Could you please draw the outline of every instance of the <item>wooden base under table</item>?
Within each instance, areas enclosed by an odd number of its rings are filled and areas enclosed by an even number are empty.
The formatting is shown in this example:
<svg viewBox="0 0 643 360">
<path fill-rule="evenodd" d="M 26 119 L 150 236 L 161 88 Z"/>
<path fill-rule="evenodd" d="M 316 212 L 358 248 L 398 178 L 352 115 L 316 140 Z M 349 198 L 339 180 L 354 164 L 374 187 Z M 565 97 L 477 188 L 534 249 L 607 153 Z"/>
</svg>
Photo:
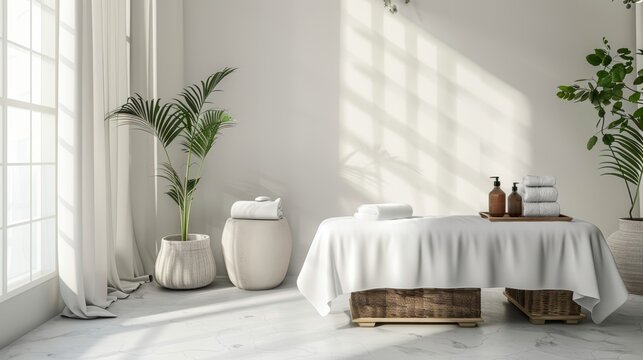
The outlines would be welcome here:
<svg viewBox="0 0 643 360">
<path fill-rule="evenodd" d="M 352 293 L 350 300 L 352 321 L 356 323 L 361 327 L 373 327 L 379 323 L 455 323 L 462 327 L 473 327 L 482 322 L 480 306 L 480 289 L 376 289 Z"/>
<path fill-rule="evenodd" d="M 563 290 L 526 290 L 506 288 L 504 294 L 507 297 L 508 301 L 528 316 L 530 323 L 537 325 L 543 325 L 547 321 L 563 321 L 567 324 L 577 324 L 582 320 L 586 318 L 581 312 L 580 306 L 575 303 L 572 298 L 574 292 Z"/>
</svg>

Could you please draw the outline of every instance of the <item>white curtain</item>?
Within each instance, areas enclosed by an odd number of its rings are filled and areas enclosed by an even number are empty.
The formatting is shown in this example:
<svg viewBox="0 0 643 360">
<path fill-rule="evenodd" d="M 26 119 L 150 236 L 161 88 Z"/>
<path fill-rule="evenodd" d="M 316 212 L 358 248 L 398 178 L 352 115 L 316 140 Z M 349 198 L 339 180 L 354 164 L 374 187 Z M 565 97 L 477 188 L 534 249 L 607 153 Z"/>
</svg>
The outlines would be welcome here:
<svg viewBox="0 0 643 360">
<path fill-rule="evenodd" d="M 129 1 L 91 0 L 60 1 L 59 105 L 58 180 L 59 186 L 58 257 L 61 294 L 66 306 L 62 315 L 81 318 L 114 317 L 106 308 L 118 298 L 123 298 L 150 277 L 144 275 L 133 230 L 129 186 L 129 129 L 104 121 L 105 114 L 125 102 L 129 93 L 127 18 Z"/>
</svg>

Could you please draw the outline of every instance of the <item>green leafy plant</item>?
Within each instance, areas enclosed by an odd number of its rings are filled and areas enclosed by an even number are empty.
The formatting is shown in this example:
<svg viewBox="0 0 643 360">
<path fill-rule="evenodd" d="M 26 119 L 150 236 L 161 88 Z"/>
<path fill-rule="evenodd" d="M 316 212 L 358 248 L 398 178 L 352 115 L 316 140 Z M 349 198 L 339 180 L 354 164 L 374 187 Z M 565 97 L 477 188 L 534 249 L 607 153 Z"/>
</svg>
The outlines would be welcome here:
<svg viewBox="0 0 643 360">
<path fill-rule="evenodd" d="M 397 6 L 394 2 L 393 0 L 383 0 L 385 8 L 389 10 L 393 14 L 397 12 Z M 403 0 L 405 4 L 407 4 L 411 1 L 409 0 Z M 634 1 L 632 0 L 625 0 L 628 1 Z"/>
<path fill-rule="evenodd" d="M 210 107 L 209 97 L 217 91 L 217 86 L 223 79 L 236 69 L 226 68 L 198 83 L 184 88 L 178 97 L 167 103 L 162 103 L 160 99 L 144 99 L 138 94 L 128 98 L 127 102 L 107 115 L 106 120 L 115 120 L 124 125 L 129 125 L 136 129 L 150 133 L 158 140 L 164 152 L 166 159 L 162 162 L 157 175 L 169 182 L 169 188 L 166 193 L 178 206 L 181 228 L 181 239 L 187 241 L 191 207 L 194 195 L 201 178 L 205 158 L 214 145 L 221 130 L 234 124 L 232 117 L 224 110 Z M 169 148 L 176 140 L 180 141 L 180 148 L 187 155 L 182 177 L 172 163 L 169 153 Z"/>
<path fill-rule="evenodd" d="M 599 135 L 604 147 L 601 151 L 602 162 L 600 168 L 604 175 L 614 176 L 623 180 L 626 187 L 630 202 L 629 217 L 633 220 L 633 211 L 639 197 L 641 183 L 643 176 L 643 109 L 642 92 L 636 88 L 643 83 L 643 70 L 634 74 L 634 55 L 643 56 L 643 49 L 634 54 L 628 48 L 620 48 L 614 54 L 607 39 L 603 38 L 603 47 L 586 56 L 587 62 L 598 69 L 593 78 L 578 80 L 573 84 L 560 86 L 557 95 L 561 99 L 574 102 L 586 102 L 592 105 L 597 112 L 596 133 L 588 140 L 587 149 L 592 150 L 599 141 Z"/>
<path fill-rule="evenodd" d="M 626 8 L 629 9 L 633 6 L 632 5 L 636 4 L 641 2 L 641 0 L 622 0 L 623 4 L 625 4 Z M 614 0 L 612 0 L 613 3 Z"/>
</svg>

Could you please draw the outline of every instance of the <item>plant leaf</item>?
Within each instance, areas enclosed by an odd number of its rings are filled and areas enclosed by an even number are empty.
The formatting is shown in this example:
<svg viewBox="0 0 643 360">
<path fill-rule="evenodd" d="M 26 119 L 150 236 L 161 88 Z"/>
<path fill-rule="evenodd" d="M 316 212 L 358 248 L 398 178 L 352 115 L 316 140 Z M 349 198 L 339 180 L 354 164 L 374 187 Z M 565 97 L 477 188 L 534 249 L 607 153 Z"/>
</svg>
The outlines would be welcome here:
<svg viewBox="0 0 643 360">
<path fill-rule="evenodd" d="M 587 144 L 587 149 L 591 151 L 596 144 L 598 140 L 598 137 L 596 136 L 592 136 L 589 140 Z"/>
<path fill-rule="evenodd" d="M 182 131 L 183 127 L 181 120 L 176 115 L 175 107 L 171 104 L 161 104 L 159 99 L 145 100 L 138 94 L 128 98 L 124 105 L 107 114 L 106 120 L 116 120 L 122 125 L 129 125 L 137 129 L 145 131 L 155 136 L 159 140 L 163 147 L 167 148 Z"/>
<path fill-rule="evenodd" d="M 594 66 L 597 66 L 601 64 L 602 63 L 602 59 L 598 56 L 595 54 L 591 54 L 587 56 L 586 59 L 588 63 Z"/>
</svg>

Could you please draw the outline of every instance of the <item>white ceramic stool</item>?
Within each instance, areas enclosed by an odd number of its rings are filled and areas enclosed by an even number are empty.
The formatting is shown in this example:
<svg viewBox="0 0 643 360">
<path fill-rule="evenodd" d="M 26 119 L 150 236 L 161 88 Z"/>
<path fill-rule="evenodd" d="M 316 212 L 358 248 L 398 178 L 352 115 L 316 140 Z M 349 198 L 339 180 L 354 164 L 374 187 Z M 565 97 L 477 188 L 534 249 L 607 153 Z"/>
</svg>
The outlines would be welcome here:
<svg viewBox="0 0 643 360">
<path fill-rule="evenodd" d="M 284 280 L 290 260 L 292 248 L 292 238 L 290 229 L 286 219 L 274 220 L 249 220 L 228 218 L 223 231 L 222 240 L 223 253 L 226 267 L 231 282 L 238 288 L 249 290 L 262 290 L 276 287 Z"/>
</svg>

